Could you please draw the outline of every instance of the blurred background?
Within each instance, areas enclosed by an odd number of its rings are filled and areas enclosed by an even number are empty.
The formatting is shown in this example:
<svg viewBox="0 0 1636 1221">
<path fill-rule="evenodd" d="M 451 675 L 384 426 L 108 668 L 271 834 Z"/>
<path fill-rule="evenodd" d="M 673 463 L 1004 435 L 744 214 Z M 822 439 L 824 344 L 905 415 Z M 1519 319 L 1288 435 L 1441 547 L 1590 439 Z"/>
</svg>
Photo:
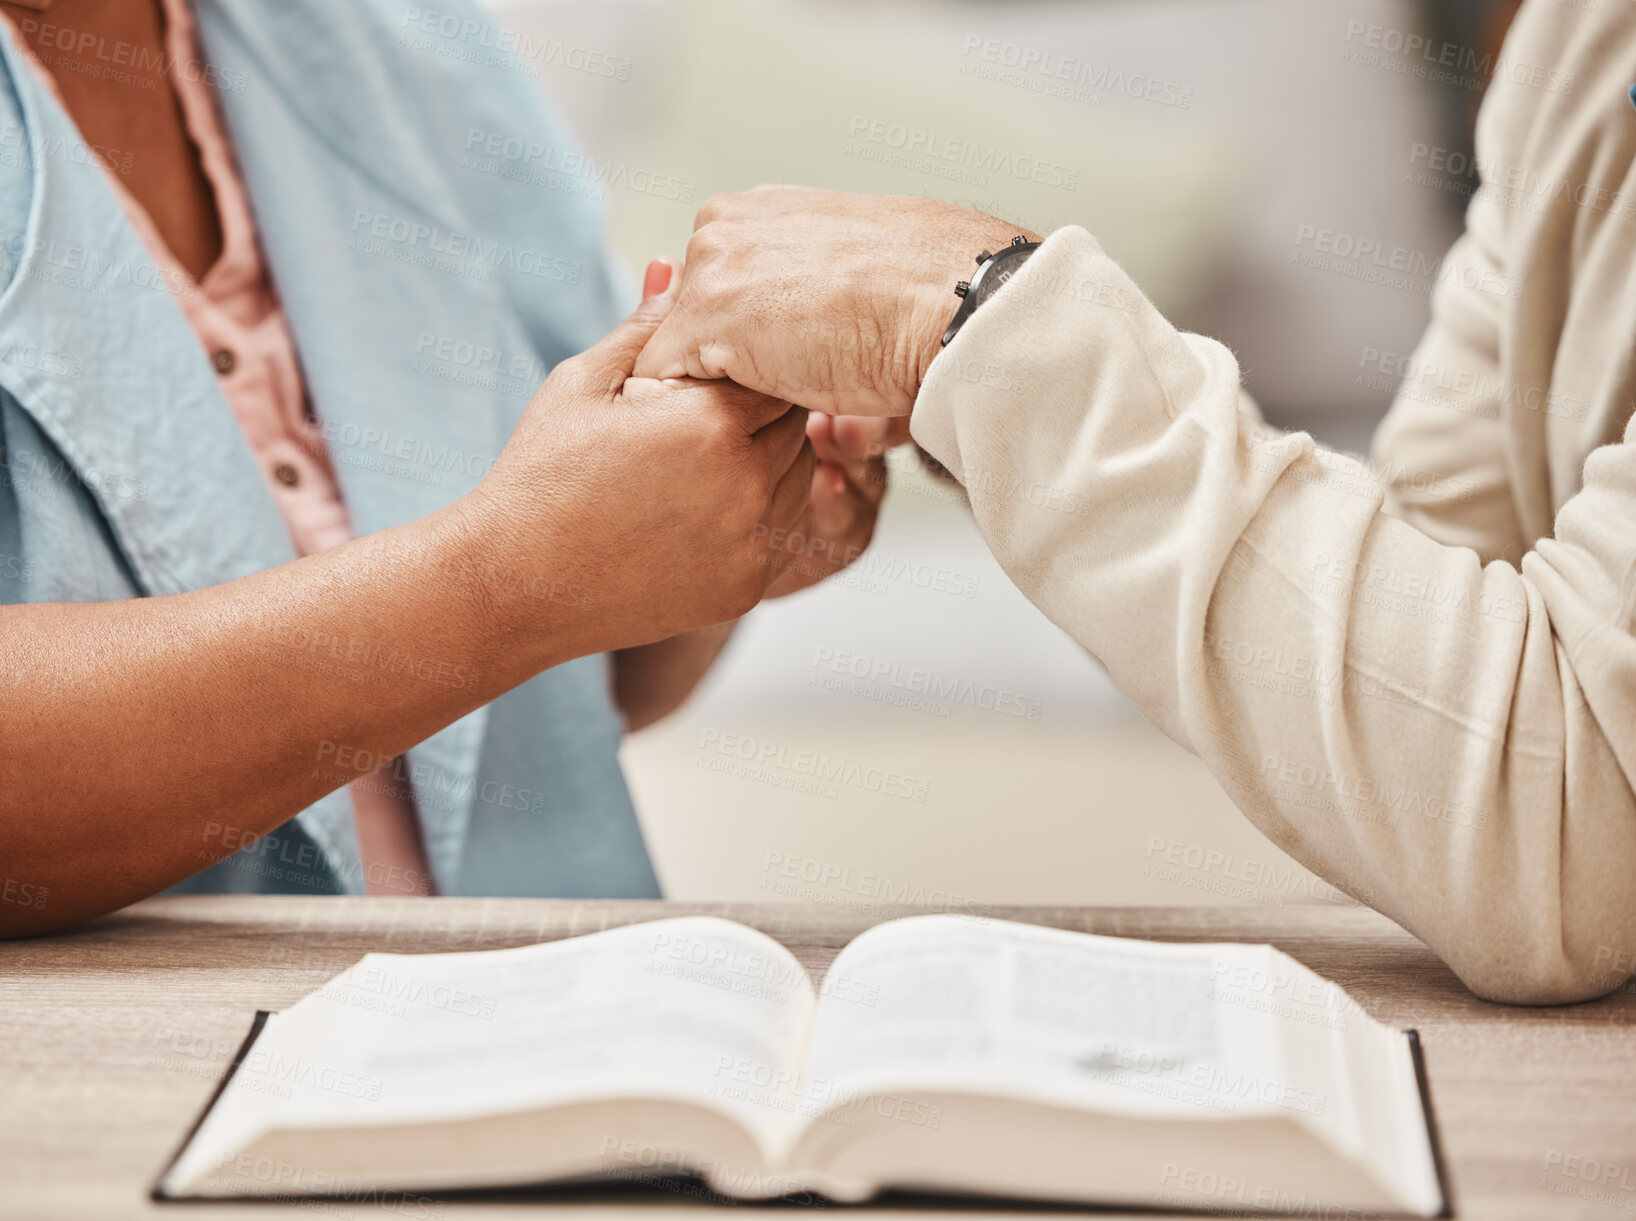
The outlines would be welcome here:
<svg viewBox="0 0 1636 1221">
<path fill-rule="evenodd" d="M 1495 49 L 1514 5 L 1473 0 L 1009 0 L 489 0 L 496 15 L 522 35 L 522 63 L 564 113 L 584 150 L 611 170 L 605 193 L 612 245 L 635 274 L 651 255 L 683 253 L 696 207 L 714 193 L 773 182 L 928 196 L 966 204 L 1042 232 L 1074 222 L 1091 230 L 1177 325 L 1229 343 L 1269 419 L 1360 451 L 1392 398 L 1391 357 L 1409 355 L 1428 318 L 1427 283 L 1389 286 L 1369 281 L 1373 249 L 1434 263 L 1458 232 L 1468 194 L 1471 126 L 1485 81 L 1464 72 L 1432 72 L 1424 49 L 1458 48 L 1457 62 L 1479 63 Z M 845 577 L 753 613 L 695 699 L 671 720 L 627 740 L 625 761 L 664 887 L 673 899 L 805 898 L 859 908 L 895 900 L 959 907 L 990 902 L 1283 904 L 1345 901 L 1280 854 L 1238 814 L 1202 765 L 1142 721 L 1094 663 L 1025 601 L 990 557 L 963 506 L 902 450 L 874 546 Z M 1059 166 L 1054 187 L 904 152 L 913 131 Z M 810 775 L 819 758 L 832 783 Z"/>
</svg>

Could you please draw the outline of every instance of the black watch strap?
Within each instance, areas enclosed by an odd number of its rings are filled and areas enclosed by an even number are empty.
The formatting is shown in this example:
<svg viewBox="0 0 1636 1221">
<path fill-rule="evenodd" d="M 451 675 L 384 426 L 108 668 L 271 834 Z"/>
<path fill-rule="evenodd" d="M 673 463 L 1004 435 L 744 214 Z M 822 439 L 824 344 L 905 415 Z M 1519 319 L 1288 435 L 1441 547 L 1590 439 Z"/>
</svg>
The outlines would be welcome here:
<svg viewBox="0 0 1636 1221">
<path fill-rule="evenodd" d="M 962 301 L 942 339 L 941 346 L 947 346 L 978 307 L 1002 286 L 1041 245 L 1037 242 L 1030 242 L 1023 235 L 1016 235 L 1008 246 L 995 253 L 984 251 L 976 256 L 978 269 L 971 281 L 960 281 L 953 290 Z"/>
</svg>

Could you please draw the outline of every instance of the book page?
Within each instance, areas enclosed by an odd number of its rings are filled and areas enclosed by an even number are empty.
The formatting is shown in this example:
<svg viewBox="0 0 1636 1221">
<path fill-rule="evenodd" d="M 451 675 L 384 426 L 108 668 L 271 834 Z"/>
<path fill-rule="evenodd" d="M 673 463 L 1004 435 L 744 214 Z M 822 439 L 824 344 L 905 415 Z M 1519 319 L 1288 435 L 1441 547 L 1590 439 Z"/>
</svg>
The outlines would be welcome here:
<svg viewBox="0 0 1636 1221">
<path fill-rule="evenodd" d="M 1392 1184 L 1411 1211 L 1429 1214 L 1438 1211 L 1443 1200 L 1407 1033 L 1377 1021 L 1343 989 L 1271 946 L 1247 947 L 1222 967 L 1216 990 L 1217 1003 L 1254 1013 L 1275 1032 L 1279 1078 L 1309 1083 L 1312 1102 L 1300 1115 L 1308 1127 L 1322 1135 L 1327 1145 L 1367 1168 L 1378 1182 Z"/>
<path fill-rule="evenodd" d="M 686 918 L 648 923 L 532 947 L 445 955 L 371 955 L 273 1020 L 172 1176 L 181 1180 L 251 1134 L 275 1127 L 335 1127 L 457 1120 L 595 1099 L 672 1099 L 725 1111 L 755 1136 L 777 1123 L 768 1108 L 734 1098 L 730 1083 L 742 1064 L 773 1064 L 793 1078 L 814 1009 L 814 988 L 799 964 L 782 945 L 745 926 L 714 918 Z"/>
<path fill-rule="evenodd" d="M 875 1107 L 879 1088 L 1005 1093 L 1045 1103 L 1142 1114 L 1239 1112 L 1259 1108 L 1283 1087 L 1275 1080 L 1276 1042 L 1213 1000 L 1221 955 L 1242 947 L 1164 944 L 1076 934 L 999 921 L 931 915 L 892 922 L 864 933 L 836 958 L 829 975 L 848 982 L 844 989 L 826 981 L 800 1087 L 803 1095 L 853 1107 Z"/>
<path fill-rule="evenodd" d="M 1116 1116 L 1198 1124 L 1225 1120 L 1276 1121 L 1306 1131 L 1351 1165 L 1365 1166 L 1380 1189 L 1422 1213 L 1435 1211 L 1440 1197 L 1403 1034 L 1374 1021 L 1340 989 L 1271 946 L 1161 943 L 1093 936 L 986 919 L 932 915 L 891 922 L 864 933 L 838 955 L 825 978 L 798 1092 L 811 1105 L 829 1108 L 802 1136 L 803 1147 L 840 1147 L 845 1141 L 819 1124 L 883 1118 L 907 1126 L 891 1140 L 924 1160 L 939 1143 L 958 1143 L 939 1099 L 983 1096 Z M 1256 1177 L 1225 1142 L 1212 1181 Z M 1221 1200 L 1176 1200 L 1189 1208 L 1217 1208 Z M 1261 1170 L 1268 1191 L 1288 1184 Z M 950 1167 L 971 1164 L 950 1153 Z"/>
</svg>

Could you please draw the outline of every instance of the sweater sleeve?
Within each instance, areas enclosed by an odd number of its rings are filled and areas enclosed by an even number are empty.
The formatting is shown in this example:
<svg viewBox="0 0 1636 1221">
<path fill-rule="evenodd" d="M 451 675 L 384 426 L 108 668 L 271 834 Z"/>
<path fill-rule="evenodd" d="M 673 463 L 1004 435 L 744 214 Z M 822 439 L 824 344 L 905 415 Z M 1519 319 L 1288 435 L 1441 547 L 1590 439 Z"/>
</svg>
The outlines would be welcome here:
<svg viewBox="0 0 1636 1221">
<path fill-rule="evenodd" d="M 1431 323 L 1414 351 L 1406 355 L 1375 349 L 1364 350 L 1360 375 L 1399 383 L 1393 407 L 1374 438 L 1373 459 L 1385 486 L 1385 510 L 1442 542 L 1473 548 L 1484 560 L 1502 558 L 1517 564 L 1531 543 L 1516 515 L 1506 456 L 1507 432 L 1501 401 L 1506 389 L 1499 356 L 1504 312 L 1523 280 L 1506 269 L 1503 258 L 1509 217 L 1503 204 L 1490 193 L 1478 191 L 1467 212 L 1465 232 L 1444 258 L 1433 294 Z M 1501 141 L 1508 131 L 1495 129 L 1496 109 L 1489 108 L 1479 132 L 1479 157 L 1514 156 Z"/>
<path fill-rule="evenodd" d="M 1057 231 L 934 362 L 913 413 L 913 436 L 965 485 L 980 532 L 1023 593 L 1098 658 L 1151 721 L 1204 759 L 1247 817 L 1286 852 L 1425 940 L 1477 994 L 1520 1004 L 1574 1001 L 1609 992 L 1628 975 L 1636 938 L 1636 639 L 1636 435 L 1591 455 L 1582 490 L 1560 513 L 1555 533 L 1514 566 L 1447 543 L 1383 511 L 1384 485 L 1371 469 L 1300 434 L 1273 434 L 1242 409 L 1238 366 L 1223 345 L 1173 329 L 1088 233 L 1076 228 Z"/>
</svg>

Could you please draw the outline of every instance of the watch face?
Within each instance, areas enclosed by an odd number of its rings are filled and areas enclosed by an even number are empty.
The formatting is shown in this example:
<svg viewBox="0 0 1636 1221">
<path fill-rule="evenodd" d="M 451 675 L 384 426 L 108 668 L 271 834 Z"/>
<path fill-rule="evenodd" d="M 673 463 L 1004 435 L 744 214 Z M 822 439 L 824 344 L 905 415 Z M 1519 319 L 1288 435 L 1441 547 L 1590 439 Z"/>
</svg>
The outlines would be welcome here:
<svg viewBox="0 0 1636 1221">
<path fill-rule="evenodd" d="M 1034 251 L 1034 247 L 1009 247 L 996 254 L 982 275 L 977 288 L 977 305 L 981 304 L 1000 290 L 1022 267 Z"/>
</svg>

